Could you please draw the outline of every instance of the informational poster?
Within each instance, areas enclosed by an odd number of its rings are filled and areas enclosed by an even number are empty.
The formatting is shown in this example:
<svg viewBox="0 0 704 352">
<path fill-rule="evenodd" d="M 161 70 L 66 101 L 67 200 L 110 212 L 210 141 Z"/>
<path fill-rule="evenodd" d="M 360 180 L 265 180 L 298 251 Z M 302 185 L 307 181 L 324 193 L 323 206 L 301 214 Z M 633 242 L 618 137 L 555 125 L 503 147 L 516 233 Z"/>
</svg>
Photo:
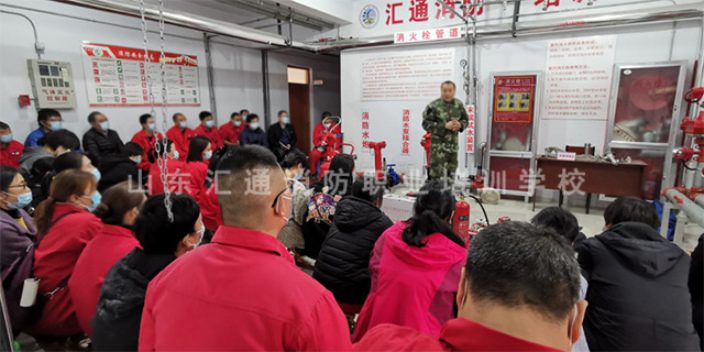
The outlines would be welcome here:
<svg viewBox="0 0 704 352">
<path fill-rule="evenodd" d="M 369 110 L 367 109 L 363 109 L 362 112 L 362 139 L 363 143 L 362 148 L 366 150 L 370 149 L 369 148 L 370 138 L 370 134 L 369 127 L 370 121 Z"/>
<path fill-rule="evenodd" d="M 442 82 L 453 79 L 454 66 L 454 49 L 440 49 L 382 53 L 362 55 L 362 101 L 401 100 L 436 99 Z"/>
<path fill-rule="evenodd" d="M 471 153 L 473 152 L 474 146 L 475 112 L 474 105 L 468 105 L 467 107 L 468 121 L 468 125 L 466 131 L 466 152 Z"/>
<path fill-rule="evenodd" d="M 543 105 L 542 119 L 572 119 L 607 120 L 608 116 L 609 95 L 612 81 L 616 39 L 615 35 L 555 40 L 548 43 L 547 64 L 546 68 L 545 101 Z"/>
<path fill-rule="evenodd" d="M 532 122 L 535 97 L 536 75 L 516 75 L 514 76 L 496 76 L 494 84 L 494 112 L 493 121 L 496 123 L 511 123 L 528 124 Z"/>
<path fill-rule="evenodd" d="M 149 95 L 149 76 L 152 80 L 152 90 L 155 104 L 160 106 L 162 101 L 162 86 L 160 60 L 161 53 L 157 51 L 148 51 L 150 62 L 145 64 L 144 49 L 82 42 L 81 44 L 88 96 L 90 106 L 97 107 L 138 106 L 150 106 Z M 197 56 L 169 53 L 165 53 L 165 66 L 166 100 L 168 106 L 200 106 L 198 66 Z"/>
<path fill-rule="evenodd" d="M 409 138 L 410 132 L 409 134 L 410 126 L 410 109 L 403 109 L 402 129 L 402 153 L 400 154 L 406 155 L 410 154 L 409 149 Z"/>
</svg>

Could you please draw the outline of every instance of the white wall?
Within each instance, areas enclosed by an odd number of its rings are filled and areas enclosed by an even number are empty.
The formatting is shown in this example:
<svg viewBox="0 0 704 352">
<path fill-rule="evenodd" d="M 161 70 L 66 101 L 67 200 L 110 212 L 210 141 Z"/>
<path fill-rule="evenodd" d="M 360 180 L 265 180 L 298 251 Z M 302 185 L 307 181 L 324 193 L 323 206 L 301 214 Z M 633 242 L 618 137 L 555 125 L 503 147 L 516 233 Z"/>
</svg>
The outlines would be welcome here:
<svg viewBox="0 0 704 352">
<path fill-rule="evenodd" d="M 260 50 L 221 44 L 211 44 L 211 52 L 214 70 L 213 75 L 218 118 L 218 124 L 221 125 L 228 121 L 232 112 L 246 109 L 252 113 L 256 113 L 263 117 L 264 109 L 262 63 Z"/>
</svg>

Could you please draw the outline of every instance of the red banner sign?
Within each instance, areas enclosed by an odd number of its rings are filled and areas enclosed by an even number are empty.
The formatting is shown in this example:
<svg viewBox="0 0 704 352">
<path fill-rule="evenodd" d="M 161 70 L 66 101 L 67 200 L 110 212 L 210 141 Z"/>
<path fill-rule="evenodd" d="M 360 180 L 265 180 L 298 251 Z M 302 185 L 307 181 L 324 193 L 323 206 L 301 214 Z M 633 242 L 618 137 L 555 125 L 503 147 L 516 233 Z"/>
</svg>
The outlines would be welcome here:
<svg viewBox="0 0 704 352">
<path fill-rule="evenodd" d="M 509 123 L 530 124 L 533 118 L 535 97 L 536 76 L 531 75 L 529 76 L 496 76 L 494 83 L 494 106 L 493 121 L 496 123 Z"/>
</svg>

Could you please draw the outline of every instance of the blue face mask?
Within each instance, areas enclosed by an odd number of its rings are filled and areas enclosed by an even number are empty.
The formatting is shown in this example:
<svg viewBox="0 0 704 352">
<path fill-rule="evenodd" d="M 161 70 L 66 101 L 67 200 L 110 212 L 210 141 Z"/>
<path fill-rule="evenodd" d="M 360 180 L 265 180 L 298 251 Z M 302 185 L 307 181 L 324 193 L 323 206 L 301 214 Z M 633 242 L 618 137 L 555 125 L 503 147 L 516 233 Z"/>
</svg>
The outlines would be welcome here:
<svg viewBox="0 0 704 352">
<path fill-rule="evenodd" d="M 202 222 L 201 225 L 201 230 L 199 231 L 200 235 L 199 241 L 195 244 L 190 245 L 192 244 L 187 243 L 186 238 L 188 237 L 184 237 L 183 241 L 187 246 L 189 245 L 193 246 L 193 250 L 194 249 L 201 245 L 204 237 L 205 229 L 205 227 Z"/>
<path fill-rule="evenodd" d="M 50 122 L 50 129 L 53 131 L 57 131 L 62 129 L 62 122 L 60 121 L 54 121 Z"/>
<path fill-rule="evenodd" d="M 151 131 L 156 131 L 156 124 L 154 123 L 152 123 L 148 125 L 148 130 Z"/>
<path fill-rule="evenodd" d="M 208 151 L 208 153 L 207 151 L 203 157 L 204 160 L 209 160 L 212 156 L 212 151 Z"/>
<path fill-rule="evenodd" d="M 92 213 L 97 207 L 100 203 L 102 198 L 101 194 L 96 190 L 90 197 L 84 196 L 81 197 L 91 199 L 92 203 L 90 206 L 85 207 L 88 211 Z"/>
<path fill-rule="evenodd" d="M 301 174 L 296 174 L 294 177 L 295 180 L 300 180 L 302 176 Z"/>
<path fill-rule="evenodd" d="M 188 125 L 186 121 L 179 123 L 179 127 L 184 129 L 188 127 Z"/>
<path fill-rule="evenodd" d="M 353 173 L 353 182 L 354 182 L 358 179 L 358 175 L 355 173 Z"/>
<path fill-rule="evenodd" d="M 142 158 L 141 156 L 139 157 L 132 161 L 136 164 L 140 164 L 142 162 Z"/>
<path fill-rule="evenodd" d="M 208 121 L 206 121 L 205 126 L 208 128 L 212 128 L 214 125 L 214 121 L 212 120 Z"/>
<path fill-rule="evenodd" d="M 283 117 L 282 119 L 282 123 L 287 124 L 291 123 L 290 122 L 290 117 Z"/>
<path fill-rule="evenodd" d="M 257 123 L 251 123 L 250 125 L 250 129 L 253 130 L 257 130 L 259 128 L 259 124 Z"/>
<path fill-rule="evenodd" d="M 234 121 L 234 126 L 237 127 L 241 126 L 241 123 L 243 122 L 239 121 Z"/>
<path fill-rule="evenodd" d="M 101 122 L 100 126 L 103 131 L 108 131 L 110 127 L 110 126 L 108 121 L 106 121 L 102 123 Z"/>
<path fill-rule="evenodd" d="M 173 156 L 172 159 L 174 160 L 178 160 L 180 156 L 178 151 L 177 150 L 173 152 Z"/>
<path fill-rule="evenodd" d="M 25 207 L 31 203 L 33 199 L 33 197 L 31 191 L 29 192 L 18 195 L 13 195 L 9 193 L 5 192 L 2 192 L 8 195 L 17 197 L 17 202 L 13 203 L 8 203 L 10 202 L 5 201 L 10 209 L 20 209 Z"/>
<path fill-rule="evenodd" d="M 13 139 L 13 135 L 11 134 L 7 135 L 5 135 L 0 137 L 0 142 L 5 143 L 10 143 Z"/>
<path fill-rule="evenodd" d="M 101 174 L 99 170 L 96 168 L 95 167 L 91 173 L 91 175 L 92 173 L 98 182 L 99 182 L 101 178 Z"/>
</svg>

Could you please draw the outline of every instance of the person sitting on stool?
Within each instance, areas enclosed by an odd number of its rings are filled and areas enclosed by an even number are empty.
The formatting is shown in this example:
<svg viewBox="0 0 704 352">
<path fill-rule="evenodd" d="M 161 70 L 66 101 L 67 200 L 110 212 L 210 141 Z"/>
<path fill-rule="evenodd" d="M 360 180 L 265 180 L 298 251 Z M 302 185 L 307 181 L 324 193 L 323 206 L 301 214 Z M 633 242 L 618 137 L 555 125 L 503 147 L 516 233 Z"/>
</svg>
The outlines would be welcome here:
<svg viewBox="0 0 704 352">
<path fill-rule="evenodd" d="M 267 139 L 268 145 L 277 158 L 278 163 L 282 162 L 284 158 L 293 147 L 294 149 L 297 139 L 294 126 L 290 124 L 290 118 L 287 111 L 281 110 L 278 114 L 278 123 L 271 125 L 267 131 Z"/>
</svg>

